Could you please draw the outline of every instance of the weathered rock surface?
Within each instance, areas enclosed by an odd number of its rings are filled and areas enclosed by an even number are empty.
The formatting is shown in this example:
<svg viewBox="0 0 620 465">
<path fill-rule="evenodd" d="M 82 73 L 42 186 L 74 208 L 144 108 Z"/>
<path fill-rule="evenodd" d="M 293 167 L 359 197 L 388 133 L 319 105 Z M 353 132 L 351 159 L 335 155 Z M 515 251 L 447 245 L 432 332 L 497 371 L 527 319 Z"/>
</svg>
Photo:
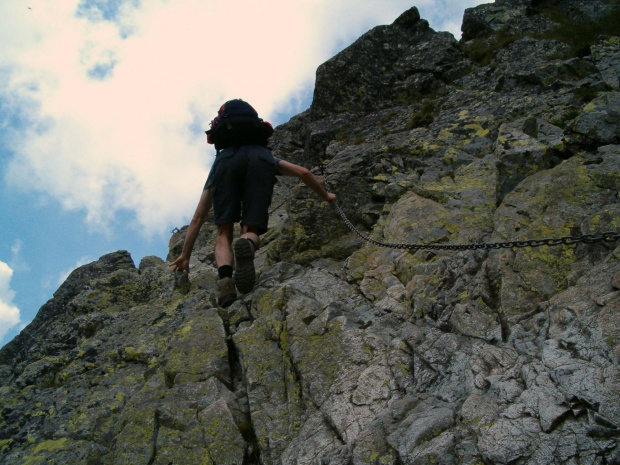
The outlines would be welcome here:
<svg viewBox="0 0 620 465">
<path fill-rule="evenodd" d="M 162 259 L 147 256 L 137 269 L 127 252 L 115 252 L 74 271 L 26 329 L 0 351 L 0 464 L 241 464 L 288 465 L 317 464 L 620 464 L 620 246 L 618 242 L 488 250 L 412 252 L 367 244 L 348 230 L 336 213 L 306 189 L 285 178 L 276 186 L 271 225 L 257 257 L 258 281 L 255 290 L 226 309 L 217 308 L 212 225 L 203 228 L 193 256 L 190 280 L 173 274 Z M 620 125 L 618 87 L 620 45 L 617 2 L 602 0 L 501 0 L 465 11 L 462 42 L 432 30 L 413 8 L 391 25 L 376 28 L 319 68 L 313 107 L 275 130 L 274 154 L 312 168 L 324 161 L 330 186 L 354 224 L 375 239 L 396 243 L 463 243 L 551 237 L 620 230 Z M 179 254 L 186 228 L 171 236 L 169 261 Z"/>
</svg>

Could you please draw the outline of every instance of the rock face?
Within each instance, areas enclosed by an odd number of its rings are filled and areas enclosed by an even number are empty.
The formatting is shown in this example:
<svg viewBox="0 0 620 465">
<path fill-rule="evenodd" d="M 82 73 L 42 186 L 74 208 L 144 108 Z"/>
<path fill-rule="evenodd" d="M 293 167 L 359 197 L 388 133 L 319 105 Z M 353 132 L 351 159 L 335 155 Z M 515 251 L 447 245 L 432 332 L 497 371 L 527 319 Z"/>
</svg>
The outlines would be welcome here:
<svg viewBox="0 0 620 465">
<path fill-rule="evenodd" d="M 136 269 L 127 251 L 113 253 L 74 271 L 29 326 L 0 352 L 0 464 L 59 464 L 400 465 L 417 464 L 620 464 L 620 244 L 615 242 L 491 250 L 413 252 L 369 245 L 350 232 L 332 209 L 289 178 L 278 183 L 271 224 L 258 255 L 258 282 L 255 290 L 226 309 L 217 308 L 212 226 L 203 227 L 193 258 L 190 280 L 175 276 L 161 259 L 147 256 Z M 551 237 L 620 230 L 620 118 L 618 2 L 599 0 L 501 0 L 465 11 L 462 42 L 432 30 L 413 7 L 392 25 L 375 28 L 318 69 L 313 107 L 275 130 L 273 153 L 312 168 L 324 161 L 329 185 L 353 223 L 374 239 L 396 243 L 465 243 Z M 178 254 L 186 229 L 171 237 L 169 260 Z"/>
</svg>

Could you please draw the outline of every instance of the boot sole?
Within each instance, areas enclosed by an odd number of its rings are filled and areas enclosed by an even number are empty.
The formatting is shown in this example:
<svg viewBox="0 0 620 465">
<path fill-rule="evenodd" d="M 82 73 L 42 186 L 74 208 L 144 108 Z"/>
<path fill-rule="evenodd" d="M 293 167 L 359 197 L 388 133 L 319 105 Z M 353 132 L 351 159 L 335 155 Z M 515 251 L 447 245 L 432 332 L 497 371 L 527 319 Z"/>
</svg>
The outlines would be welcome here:
<svg viewBox="0 0 620 465">
<path fill-rule="evenodd" d="M 237 289 L 240 293 L 246 294 L 252 291 L 256 278 L 254 264 L 254 254 L 252 248 L 251 243 L 245 239 L 238 239 L 235 243 L 234 248 L 236 264 L 235 276 L 234 278 Z"/>
</svg>

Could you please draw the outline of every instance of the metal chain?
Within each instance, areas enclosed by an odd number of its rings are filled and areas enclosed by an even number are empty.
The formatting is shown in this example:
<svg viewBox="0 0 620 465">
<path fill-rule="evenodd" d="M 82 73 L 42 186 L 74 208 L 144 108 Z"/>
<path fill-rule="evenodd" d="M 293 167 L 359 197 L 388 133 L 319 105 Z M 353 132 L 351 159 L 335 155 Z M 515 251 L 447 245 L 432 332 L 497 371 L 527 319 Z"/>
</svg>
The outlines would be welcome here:
<svg viewBox="0 0 620 465">
<path fill-rule="evenodd" d="M 584 234 L 577 236 L 565 236 L 557 238 L 549 238 L 507 241 L 503 242 L 489 242 L 462 244 L 424 244 L 390 243 L 384 242 L 373 239 L 359 231 L 351 222 L 347 217 L 338 203 L 334 201 L 333 206 L 342 218 L 349 229 L 355 233 L 365 241 L 377 246 L 396 249 L 415 250 L 469 250 L 486 249 L 519 248 L 549 246 L 570 245 L 580 243 L 591 244 L 599 242 L 614 242 L 620 240 L 620 233 L 610 231 L 597 234 Z M 327 176 L 325 167 L 322 163 L 319 168 L 325 179 L 325 185 L 328 186 Z"/>
<path fill-rule="evenodd" d="M 460 244 L 419 244 L 397 243 L 387 243 L 373 239 L 359 231 L 346 216 L 342 209 L 337 203 L 333 203 L 334 207 L 349 228 L 365 241 L 378 246 L 387 248 L 413 250 L 468 250 L 487 249 L 518 248 L 548 246 L 570 245 L 578 243 L 583 243 L 590 244 L 598 242 L 614 242 L 620 240 L 620 233 L 610 232 L 605 232 L 598 234 L 585 234 L 578 236 L 565 236 L 558 238 L 530 239 L 526 240 L 518 240 L 502 242 L 491 242 Z"/>
</svg>

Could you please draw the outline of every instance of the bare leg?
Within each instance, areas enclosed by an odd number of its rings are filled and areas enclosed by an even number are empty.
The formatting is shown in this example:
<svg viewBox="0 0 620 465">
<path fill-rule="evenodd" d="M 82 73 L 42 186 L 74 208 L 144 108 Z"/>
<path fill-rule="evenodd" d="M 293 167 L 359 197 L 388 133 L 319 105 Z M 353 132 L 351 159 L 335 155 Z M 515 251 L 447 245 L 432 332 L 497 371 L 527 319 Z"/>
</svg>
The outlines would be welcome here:
<svg viewBox="0 0 620 465">
<path fill-rule="evenodd" d="M 217 267 L 228 265 L 233 266 L 234 258 L 232 247 L 234 224 L 230 223 L 231 224 L 218 225 L 215 248 L 215 255 Z"/>
</svg>

